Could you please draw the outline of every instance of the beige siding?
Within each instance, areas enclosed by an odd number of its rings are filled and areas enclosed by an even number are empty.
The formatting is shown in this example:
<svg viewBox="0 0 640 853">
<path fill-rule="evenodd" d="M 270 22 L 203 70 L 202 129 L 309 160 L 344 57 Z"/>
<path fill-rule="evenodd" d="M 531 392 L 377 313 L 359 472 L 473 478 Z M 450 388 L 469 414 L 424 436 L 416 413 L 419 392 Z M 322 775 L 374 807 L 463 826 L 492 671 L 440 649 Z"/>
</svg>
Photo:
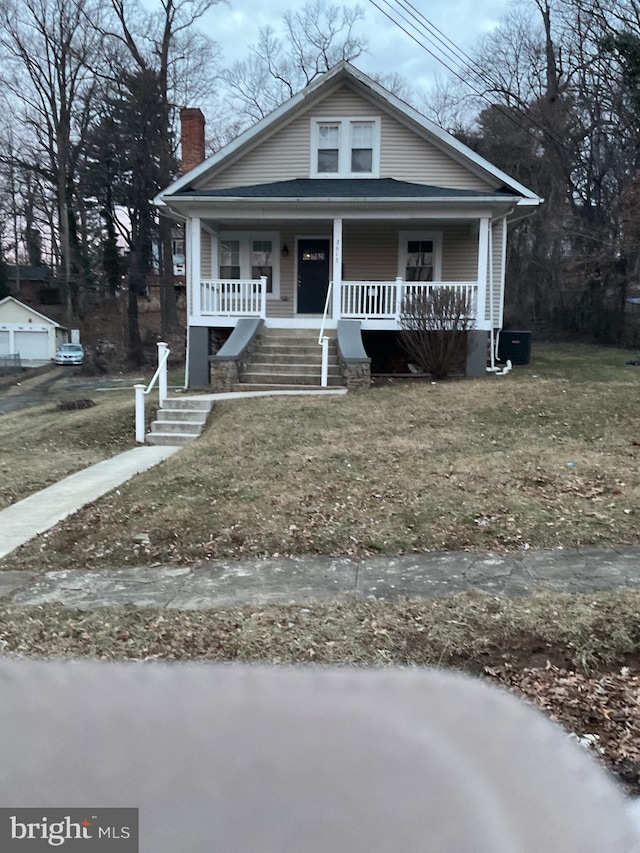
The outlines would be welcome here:
<svg viewBox="0 0 640 853">
<path fill-rule="evenodd" d="M 381 115 L 381 110 L 357 93 L 343 85 L 329 94 L 320 101 L 316 102 L 310 110 L 304 115 L 307 121 L 312 117 L 372 117 Z"/>
<path fill-rule="evenodd" d="M 444 153 L 389 116 L 383 116 L 381 132 L 381 155 L 380 176 L 417 183 L 459 189 L 482 190 L 491 190 L 489 184 Z"/>
<path fill-rule="evenodd" d="M 201 278 L 206 279 L 214 277 L 214 273 L 211 266 L 212 258 L 211 236 L 209 232 L 201 228 Z"/>
<path fill-rule="evenodd" d="M 291 123 L 227 166 L 222 171 L 199 184 L 200 188 L 224 188 L 310 177 L 310 119 L 316 117 L 381 116 L 381 177 L 389 177 L 412 182 L 461 189 L 485 190 L 491 189 L 490 185 L 450 157 L 358 94 L 343 85 L 294 119 Z"/>
<path fill-rule="evenodd" d="M 295 304 L 293 283 L 295 264 L 295 235 L 287 226 L 280 230 L 280 247 L 287 245 L 289 252 L 287 258 L 280 256 L 280 294 L 279 299 L 267 300 L 267 318 L 293 318 Z"/>
<path fill-rule="evenodd" d="M 443 233 L 442 256 L 442 279 L 450 281 L 476 281 L 478 276 L 478 234 L 471 234 L 470 228 L 468 224 L 448 226 L 442 229 Z"/>
<path fill-rule="evenodd" d="M 394 280 L 398 274 L 398 230 L 395 226 L 391 228 L 383 223 L 353 223 L 345 222 L 343 228 L 343 279 L 352 281 L 373 280 L 387 281 Z"/>
</svg>

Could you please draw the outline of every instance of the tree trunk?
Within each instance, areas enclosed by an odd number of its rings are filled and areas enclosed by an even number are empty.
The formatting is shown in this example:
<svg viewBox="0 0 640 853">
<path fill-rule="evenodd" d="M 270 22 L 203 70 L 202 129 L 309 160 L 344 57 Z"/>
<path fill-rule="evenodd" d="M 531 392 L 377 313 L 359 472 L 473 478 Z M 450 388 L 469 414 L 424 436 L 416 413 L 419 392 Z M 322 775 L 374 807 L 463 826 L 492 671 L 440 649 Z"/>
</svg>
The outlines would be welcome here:
<svg viewBox="0 0 640 853">
<path fill-rule="evenodd" d="M 144 353 L 140 334 L 138 308 L 138 296 L 144 285 L 144 276 L 140 271 L 141 259 L 138 251 L 132 249 L 130 259 L 127 320 L 127 356 L 132 365 L 139 366 L 144 363 Z"/>
</svg>

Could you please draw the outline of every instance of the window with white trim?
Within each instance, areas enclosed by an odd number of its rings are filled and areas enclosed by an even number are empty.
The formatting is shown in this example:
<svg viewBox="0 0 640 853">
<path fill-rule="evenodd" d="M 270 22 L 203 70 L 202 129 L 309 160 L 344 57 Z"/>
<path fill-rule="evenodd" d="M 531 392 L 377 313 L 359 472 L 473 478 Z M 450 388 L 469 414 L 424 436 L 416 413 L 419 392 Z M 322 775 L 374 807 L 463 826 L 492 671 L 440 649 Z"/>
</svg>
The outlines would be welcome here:
<svg viewBox="0 0 640 853">
<path fill-rule="evenodd" d="M 424 282 L 441 280 L 442 248 L 442 232 L 419 232 L 399 231 L 398 263 L 398 274 L 405 282 Z"/>
<path fill-rule="evenodd" d="M 310 177 L 378 177 L 380 157 L 380 119 L 376 117 L 364 117 L 356 119 L 336 118 L 320 118 L 311 120 L 311 148 Z"/>
<path fill-rule="evenodd" d="M 250 279 L 255 280 L 265 275 L 267 279 L 267 297 L 272 298 L 279 298 L 279 234 L 275 232 L 221 232 L 219 236 L 218 253 L 219 277 L 228 280 L 240 279 L 245 280 Z"/>
</svg>

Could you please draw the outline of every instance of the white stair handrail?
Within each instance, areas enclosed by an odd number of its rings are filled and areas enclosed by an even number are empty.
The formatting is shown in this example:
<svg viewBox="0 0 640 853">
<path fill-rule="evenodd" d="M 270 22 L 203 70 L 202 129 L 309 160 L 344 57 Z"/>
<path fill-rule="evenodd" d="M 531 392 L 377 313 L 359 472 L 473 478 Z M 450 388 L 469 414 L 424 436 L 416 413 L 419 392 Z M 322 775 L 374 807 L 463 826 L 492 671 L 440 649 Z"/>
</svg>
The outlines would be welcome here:
<svg viewBox="0 0 640 853">
<path fill-rule="evenodd" d="M 137 443 L 145 443 L 145 402 L 144 397 L 150 393 L 157 381 L 158 382 L 159 404 L 161 408 L 168 395 L 167 384 L 167 362 L 170 352 L 168 345 L 164 342 L 158 342 L 158 366 L 146 389 L 143 383 L 134 385 L 135 393 L 135 439 Z"/>
</svg>

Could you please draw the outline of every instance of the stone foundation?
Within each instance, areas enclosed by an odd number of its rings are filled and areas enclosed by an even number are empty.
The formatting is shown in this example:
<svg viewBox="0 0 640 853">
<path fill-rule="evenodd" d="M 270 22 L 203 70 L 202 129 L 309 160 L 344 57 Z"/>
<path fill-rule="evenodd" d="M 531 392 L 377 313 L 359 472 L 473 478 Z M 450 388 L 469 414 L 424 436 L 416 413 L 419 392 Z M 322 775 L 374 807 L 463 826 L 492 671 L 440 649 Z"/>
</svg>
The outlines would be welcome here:
<svg viewBox="0 0 640 853">
<path fill-rule="evenodd" d="M 364 390 L 368 390 L 371 385 L 370 361 L 351 361 L 347 362 L 343 361 L 342 364 L 343 377 L 346 386 L 349 391 Z"/>
<path fill-rule="evenodd" d="M 226 361 L 217 360 L 210 363 L 210 383 L 212 392 L 216 393 L 232 391 L 233 385 L 239 381 L 239 377 L 238 362 L 234 360 Z"/>
</svg>

